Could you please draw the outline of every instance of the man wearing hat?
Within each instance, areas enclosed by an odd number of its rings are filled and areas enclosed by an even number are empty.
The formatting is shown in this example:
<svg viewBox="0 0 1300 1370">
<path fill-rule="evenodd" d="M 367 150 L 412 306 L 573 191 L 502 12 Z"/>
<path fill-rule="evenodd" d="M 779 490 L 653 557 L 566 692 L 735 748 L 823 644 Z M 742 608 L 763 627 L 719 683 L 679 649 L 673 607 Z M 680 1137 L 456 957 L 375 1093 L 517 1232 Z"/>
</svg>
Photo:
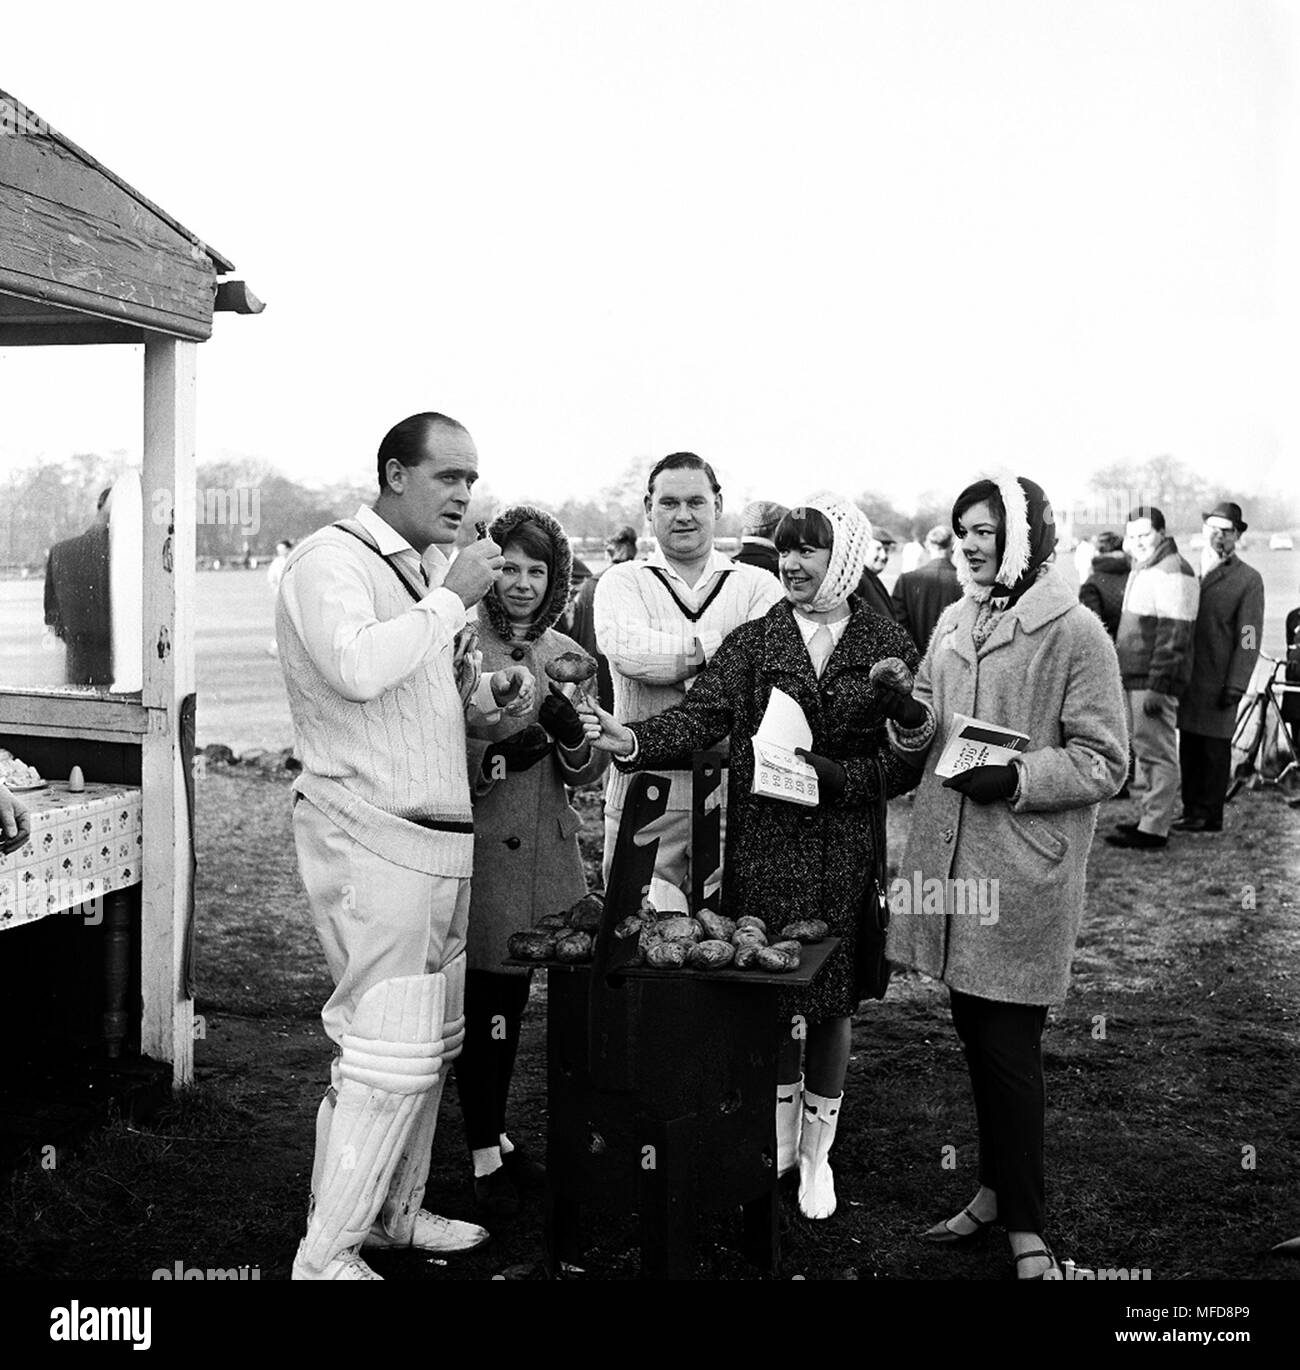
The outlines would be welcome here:
<svg viewBox="0 0 1300 1370">
<path fill-rule="evenodd" d="M 897 541 L 889 530 L 873 526 L 873 537 L 868 549 L 868 559 L 856 592 L 869 609 L 890 621 L 895 621 L 894 609 L 890 595 L 881 578 L 881 573 L 888 564 L 889 557 Z"/>
<path fill-rule="evenodd" d="M 1179 707 L 1178 720 L 1183 812 L 1173 829 L 1188 832 L 1219 832 L 1222 828 L 1224 803 L 1230 776 L 1231 739 L 1236 723 L 1237 707 L 1248 686 L 1258 657 L 1264 616 L 1264 587 L 1261 575 L 1236 555 L 1237 538 L 1247 530 L 1239 504 L 1221 501 L 1204 519 L 1205 546 L 1202 555 L 1199 605 L 1194 630 L 1193 663 L 1190 683 Z"/>
<path fill-rule="evenodd" d="M 746 505 L 741 514 L 742 532 L 742 547 L 733 559 L 737 564 L 757 566 L 777 577 L 779 569 L 779 557 L 773 538 L 776 527 L 787 512 L 786 506 L 771 501 L 755 500 Z"/>
</svg>

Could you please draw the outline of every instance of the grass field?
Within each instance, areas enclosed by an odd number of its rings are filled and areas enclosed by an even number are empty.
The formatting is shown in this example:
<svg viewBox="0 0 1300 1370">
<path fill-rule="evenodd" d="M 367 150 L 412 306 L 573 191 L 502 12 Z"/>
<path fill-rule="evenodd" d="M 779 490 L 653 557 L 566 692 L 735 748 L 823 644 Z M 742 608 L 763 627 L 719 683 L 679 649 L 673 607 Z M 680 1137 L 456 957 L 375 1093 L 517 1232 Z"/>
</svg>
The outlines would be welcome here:
<svg viewBox="0 0 1300 1370">
<path fill-rule="evenodd" d="M 1289 1280 L 1300 1274 L 1297 1262 L 1262 1254 L 1274 1242 L 1300 1234 L 1300 911 L 1296 893 L 1300 815 L 1274 790 L 1240 796 L 1222 838 L 1180 837 L 1164 852 L 1138 858 L 1097 843 L 1092 852 L 1088 906 L 1070 1000 L 1053 1014 L 1044 1040 L 1048 1090 L 1049 1234 L 1059 1254 L 1096 1267 L 1151 1269 L 1153 1279 Z M 263 1279 L 285 1278 L 302 1226 L 310 1170 L 312 1126 L 330 1055 L 317 1015 L 330 987 L 293 861 L 288 782 L 214 764 L 199 787 L 198 1088 L 151 1128 L 108 1127 L 47 1173 L 34 1164 L 16 1173 L 0 1200 L 0 1219 L 17 1238 L 0 1251 L 0 1274 L 146 1278 L 156 1267 L 256 1265 Z M 917 1230 L 959 1209 L 974 1192 L 975 1136 L 966 1074 L 941 985 L 905 974 L 856 1017 L 844 1116 L 834 1160 L 841 1208 L 829 1223 L 806 1223 L 789 1197 L 783 1205 L 782 1277 L 934 1281 L 1000 1279 L 1008 1263 L 1004 1237 L 967 1254 L 930 1250 L 916 1240 Z M 491 1244 L 441 1265 L 416 1258 L 376 1257 L 386 1279 L 536 1278 L 541 1248 L 541 1204 L 532 1200 L 514 1223 L 494 1224 Z M 540 1153 L 546 1141 L 545 975 L 536 978 L 512 1098 L 511 1134 Z M 475 1216 L 455 1088 L 445 1098 L 426 1202 L 449 1216 Z M 596 1223 L 586 1265 L 591 1278 L 634 1278 L 637 1261 L 632 1221 L 620 1214 Z M 735 1251 L 738 1224 L 717 1218 L 702 1227 L 701 1275 L 717 1280 L 757 1277 Z M 599 860 L 599 798 L 579 795 L 589 869 Z M 891 848 L 899 853 L 909 816 L 905 801 L 891 812 Z M 1129 815 L 1127 804 L 1105 805 L 1102 828 Z"/>
</svg>

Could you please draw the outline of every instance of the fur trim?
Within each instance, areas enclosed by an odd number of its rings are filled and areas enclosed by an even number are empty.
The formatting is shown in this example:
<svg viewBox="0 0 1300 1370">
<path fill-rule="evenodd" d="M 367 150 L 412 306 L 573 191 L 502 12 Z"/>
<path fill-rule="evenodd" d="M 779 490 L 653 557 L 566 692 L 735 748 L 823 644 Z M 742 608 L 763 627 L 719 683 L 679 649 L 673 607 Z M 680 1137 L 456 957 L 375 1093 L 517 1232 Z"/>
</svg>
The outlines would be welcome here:
<svg viewBox="0 0 1300 1370">
<path fill-rule="evenodd" d="M 547 534 L 553 550 L 553 569 L 546 598 L 532 622 L 523 634 L 523 641 L 536 641 L 559 620 L 567 605 L 572 572 L 572 548 L 562 526 L 549 514 L 534 506 L 512 506 L 498 515 L 489 528 L 490 535 L 504 551 L 513 529 L 525 522 L 534 522 Z M 489 591 L 480 603 L 492 627 L 503 640 L 511 640 L 513 625 L 494 589 Z"/>
<path fill-rule="evenodd" d="M 1017 584 L 1028 569 L 1030 556 L 1030 535 L 1026 494 L 1014 474 L 1000 473 L 994 477 L 1005 509 L 1005 548 L 997 579 L 999 584 L 1009 589 Z"/>
<path fill-rule="evenodd" d="M 802 507 L 818 509 L 832 525 L 833 541 L 826 574 L 816 596 L 807 607 L 813 612 L 825 612 L 846 601 L 849 595 L 855 591 L 865 569 L 872 540 L 872 527 L 865 514 L 847 499 L 829 492 L 817 494 L 802 502 Z"/>
</svg>

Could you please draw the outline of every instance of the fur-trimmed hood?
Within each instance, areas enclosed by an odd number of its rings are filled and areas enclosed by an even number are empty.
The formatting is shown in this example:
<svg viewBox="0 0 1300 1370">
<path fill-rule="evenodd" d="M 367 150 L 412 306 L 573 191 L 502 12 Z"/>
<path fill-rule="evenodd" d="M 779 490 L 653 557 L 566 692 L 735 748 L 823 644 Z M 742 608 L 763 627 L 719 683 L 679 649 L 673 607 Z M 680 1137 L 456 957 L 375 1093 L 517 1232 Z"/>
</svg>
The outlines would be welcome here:
<svg viewBox="0 0 1300 1370">
<path fill-rule="evenodd" d="M 522 635 L 525 641 L 536 641 L 559 620 L 567 605 L 572 573 L 572 551 L 568 538 L 559 522 L 549 514 L 533 506 L 511 506 L 496 517 L 489 529 L 490 536 L 504 550 L 509 542 L 512 532 L 523 523 L 530 522 L 538 526 L 548 537 L 552 548 L 552 568 L 547 595 L 533 621 Z M 488 593 L 480 603 L 495 633 L 507 641 L 512 637 L 513 625 L 494 589 Z"/>
<path fill-rule="evenodd" d="M 1035 482 L 1004 471 L 988 479 L 996 486 L 1005 514 L 1000 537 L 1003 548 L 995 583 L 991 586 L 978 586 L 972 579 L 968 563 L 959 550 L 955 558 L 958 579 L 966 596 L 981 601 L 993 600 L 1014 602 L 1035 581 L 1038 570 L 1052 556 L 1056 540 L 1052 507 L 1044 491 Z"/>
</svg>

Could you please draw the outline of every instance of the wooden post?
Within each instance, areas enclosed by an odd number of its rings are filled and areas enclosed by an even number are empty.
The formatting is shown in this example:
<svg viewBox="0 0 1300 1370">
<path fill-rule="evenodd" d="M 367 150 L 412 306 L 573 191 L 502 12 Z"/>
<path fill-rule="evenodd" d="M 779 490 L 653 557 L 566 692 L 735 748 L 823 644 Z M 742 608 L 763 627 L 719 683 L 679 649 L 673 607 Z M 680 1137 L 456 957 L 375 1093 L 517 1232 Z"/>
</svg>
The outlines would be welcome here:
<svg viewBox="0 0 1300 1370">
<path fill-rule="evenodd" d="M 187 920 L 191 903 L 191 855 L 192 851 L 180 743 L 180 701 L 194 689 L 195 464 L 194 435 L 196 344 L 150 333 L 145 343 L 143 500 L 144 520 L 143 702 L 149 723 L 142 742 L 143 834 L 142 893 L 142 1054 L 173 1063 L 173 1086 L 190 1083 L 193 1072 L 193 1001 L 185 996 L 183 972 Z"/>
</svg>

